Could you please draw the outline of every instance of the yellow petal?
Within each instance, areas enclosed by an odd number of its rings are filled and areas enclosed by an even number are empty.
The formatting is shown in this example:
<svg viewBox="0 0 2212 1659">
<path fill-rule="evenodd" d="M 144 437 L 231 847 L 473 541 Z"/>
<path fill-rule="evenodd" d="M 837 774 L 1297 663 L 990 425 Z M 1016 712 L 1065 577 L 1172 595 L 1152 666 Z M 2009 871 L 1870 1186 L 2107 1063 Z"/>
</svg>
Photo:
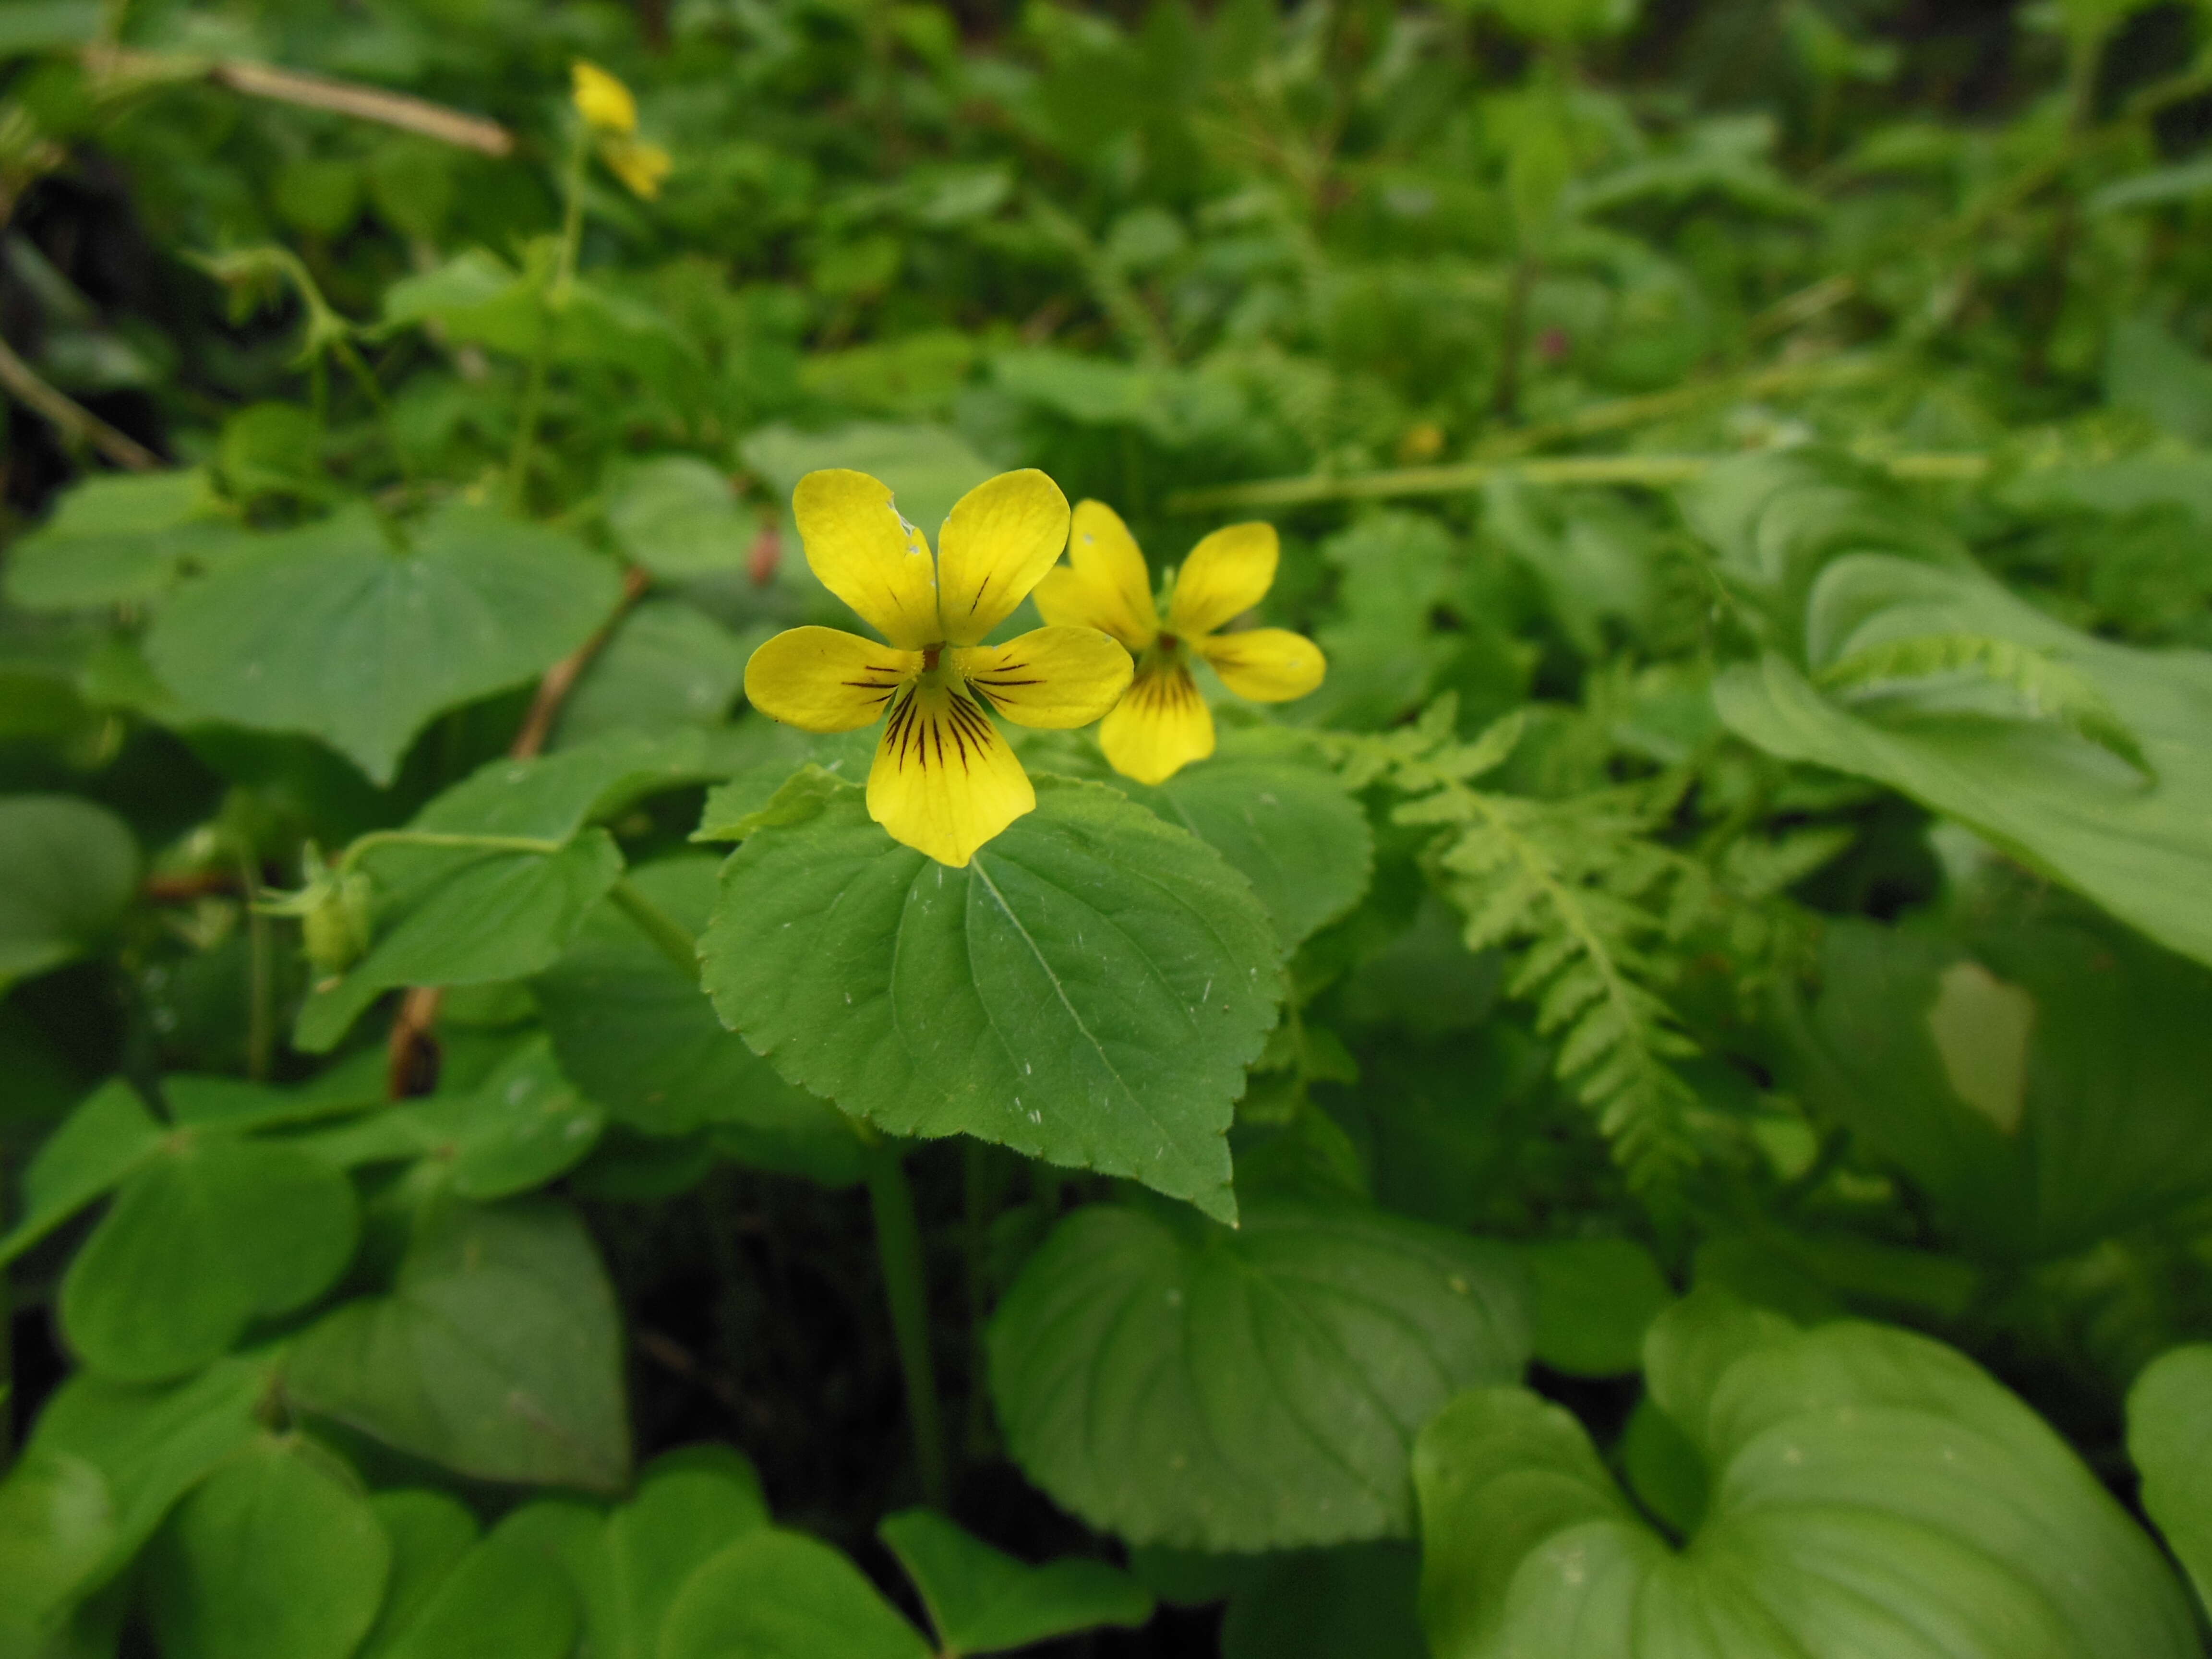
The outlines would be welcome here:
<svg viewBox="0 0 2212 1659">
<path fill-rule="evenodd" d="M 919 648 L 943 639 L 938 618 L 935 570 L 925 537 L 897 514 L 889 487 L 863 472 L 827 469 L 802 477 L 793 494 L 793 514 L 810 566 L 823 585 L 898 647 Z"/>
<path fill-rule="evenodd" d="M 1325 658 L 1318 646 L 1300 635 L 1281 629 L 1261 629 L 1211 635 L 1194 641 L 1194 647 L 1213 667 L 1231 692 L 1258 702 L 1281 702 L 1304 696 L 1319 686 L 1326 672 Z"/>
<path fill-rule="evenodd" d="M 657 199 L 661 185 L 673 167 L 670 154 L 659 145 L 627 137 L 606 137 L 600 141 L 599 153 L 602 160 L 631 192 L 644 200 Z"/>
<path fill-rule="evenodd" d="M 1121 518 L 1103 503 L 1086 500 L 1074 507 L 1068 541 L 1068 564 L 1051 569 L 1033 592 L 1039 610 L 1048 623 L 1097 628 L 1110 634 L 1133 652 L 1144 650 L 1156 639 L 1159 627 L 1147 568 L 1142 555 Z"/>
<path fill-rule="evenodd" d="M 1108 761 L 1115 770 L 1143 784 L 1162 783 L 1188 763 L 1211 756 L 1216 744 L 1212 718 L 1187 666 L 1179 661 L 1164 664 L 1156 659 L 1139 668 L 1127 696 L 1100 726 L 1100 740 Z"/>
<path fill-rule="evenodd" d="M 1042 471 L 1029 469 L 999 475 L 968 492 L 953 507 L 940 535 L 939 561 L 939 603 L 945 641 L 962 645 L 978 643 L 1027 596 L 1053 564 L 1067 539 L 1070 512 L 1060 488 Z"/>
<path fill-rule="evenodd" d="M 633 94 L 622 81 L 586 60 L 576 59 L 572 62 L 573 103 L 586 124 L 596 131 L 623 136 L 635 131 L 638 119 Z"/>
<path fill-rule="evenodd" d="M 898 687 L 921 672 L 924 662 L 919 652 L 902 652 L 838 629 L 809 625 L 780 633 L 757 649 L 747 664 L 744 684 L 747 699 L 757 709 L 774 719 L 817 733 L 853 730 L 881 717 Z"/>
<path fill-rule="evenodd" d="M 1279 559 L 1279 538 L 1273 526 L 1263 521 L 1230 526 L 1205 537 L 1193 550 L 1178 573 L 1170 607 L 1169 630 L 1183 637 L 1211 633 L 1261 601 L 1273 583 Z"/>
<path fill-rule="evenodd" d="M 1061 729 L 1085 726 L 1111 711 L 1131 683 L 1133 665 L 1126 649 L 1094 628 L 1056 626 L 1031 630 L 1001 646 L 955 648 L 953 665 L 981 701 L 1004 716 L 1026 726 Z"/>
<path fill-rule="evenodd" d="M 975 850 L 1036 805 L 1032 785 L 1003 736 L 973 698 L 933 678 L 902 695 L 893 708 L 868 779 L 867 801 L 871 816 L 896 840 L 947 866 L 964 866 Z"/>
</svg>

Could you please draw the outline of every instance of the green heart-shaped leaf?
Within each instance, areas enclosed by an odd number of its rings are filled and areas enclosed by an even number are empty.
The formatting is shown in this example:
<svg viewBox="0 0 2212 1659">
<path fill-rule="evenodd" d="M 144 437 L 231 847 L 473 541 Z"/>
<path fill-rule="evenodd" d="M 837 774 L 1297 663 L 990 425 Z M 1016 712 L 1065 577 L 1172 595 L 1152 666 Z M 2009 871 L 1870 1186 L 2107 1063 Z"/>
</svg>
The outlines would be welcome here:
<svg viewBox="0 0 2212 1659">
<path fill-rule="evenodd" d="M 1365 1210 L 1280 1202 L 1253 1208 L 1235 1232 L 1190 1220 L 1182 1226 L 1134 1209 L 1093 1206 L 1066 1219 L 1025 1267 L 990 1325 L 991 1389 L 1013 1458 L 1055 1501 L 1087 1521 L 1135 1541 L 1221 1551 L 1280 1548 L 1408 1534 L 1413 1521 L 1407 1454 L 1421 1423 L 1459 1389 L 1518 1376 L 1529 1346 L 1518 1270 L 1506 1252 L 1450 1232 Z"/>
<path fill-rule="evenodd" d="M 1276 936 L 1245 880 L 1202 843 L 1108 789 L 1039 778 L 1036 806 L 957 870 L 893 842 L 868 817 L 862 794 L 827 781 L 799 821 L 759 829 L 730 859 L 702 957 L 717 1012 L 787 1078 L 897 1135 L 973 1134 L 1059 1164 L 1133 1177 L 1225 1220 L 1235 1215 L 1225 1134 L 1244 1072 L 1273 1021 L 1281 983 Z"/>
<path fill-rule="evenodd" d="M 546 1200 L 520 1200 L 487 1208 L 454 1202 L 428 1218 L 405 1255 L 392 1294 L 349 1303 L 325 1316 L 296 1340 L 287 1360 L 286 1391 L 300 1406 L 345 1422 L 401 1449 L 480 1478 L 615 1490 L 627 1479 L 629 1456 L 615 1299 L 593 1245 L 571 1211 Z"/>
<path fill-rule="evenodd" d="M 2068 1447 L 2033 1412 L 1954 1349 L 1903 1330 L 1848 1322 L 1804 1331 L 1707 1291 L 1662 1314 L 1646 1340 L 1647 1376 L 1654 1397 L 1704 1461 L 1711 1498 L 1692 1536 L 1678 1549 L 1625 1498 L 1574 1417 L 1521 1389 L 1481 1389 L 1457 1398 L 1423 1431 L 1414 1460 L 1424 1538 L 1424 1618 L 1436 1659 L 1571 1652 L 1580 1659 L 1718 1659 L 1742 1654 L 1875 1654 L 1925 1659 L 2034 1654 L 2041 1659 L 2179 1659 L 2200 1652 L 2186 1599 L 2154 1548 Z"/>
<path fill-rule="evenodd" d="M 300 530 L 270 537 L 256 550 L 181 588 L 164 605 L 146 641 L 147 658 L 167 686 L 198 714 L 257 729 L 309 733 L 332 745 L 380 785 L 389 783 L 412 737 L 436 714 L 528 680 L 583 643 L 616 607 L 621 584 L 614 567 L 566 536 L 478 508 L 449 505 L 422 523 L 408 553 L 395 552 L 365 508 L 350 509 Z"/>
</svg>

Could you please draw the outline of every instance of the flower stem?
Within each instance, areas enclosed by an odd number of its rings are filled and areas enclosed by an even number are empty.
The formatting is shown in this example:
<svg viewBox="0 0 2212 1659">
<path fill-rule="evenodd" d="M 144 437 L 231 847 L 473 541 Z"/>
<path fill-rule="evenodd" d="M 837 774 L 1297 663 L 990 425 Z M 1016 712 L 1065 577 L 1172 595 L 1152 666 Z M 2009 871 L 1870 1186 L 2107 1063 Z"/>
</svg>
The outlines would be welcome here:
<svg viewBox="0 0 2212 1659">
<path fill-rule="evenodd" d="M 696 941 L 691 932 L 641 891 L 628 877 L 619 879 L 609 896 L 652 942 L 695 982 L 702 975 Z"/>
<path fill-rule="evenodd" d="M 367 853 L 381 846 L 401 845 L 550 854 L 562 851 L 567 842 L 547 838 L 405 830 L 368 831 L 349 845 L 336 866 L 340 873 L 350 872 Z"/>
<path fill-rule="evenodd" d="M 882 1141 L 866 1149 L 867 1183 L 872 1209 L 878 1249 L 905 1389 L 917 1468 L 925 1500 L 942 1509 L 949 1497 L 949 1473 L 943 1419 L 931 1354 L 929 1317 L 922 1245 L 912 1194 L 896 1142 Z"/>
<path fill-rule="evenodd" d="M 539 296 L 538 338 L 528 367 L 507 471 L 507 488 L 511 507 L 518 514 L 526 510 L 529 473 L 545 390 L 556 317 L 568 303 L 581 238 L 584 176 L 589 129 L 577 125 L 562 176 L 563 217 L 554 274 L 547 290 Z"/>
</svg>

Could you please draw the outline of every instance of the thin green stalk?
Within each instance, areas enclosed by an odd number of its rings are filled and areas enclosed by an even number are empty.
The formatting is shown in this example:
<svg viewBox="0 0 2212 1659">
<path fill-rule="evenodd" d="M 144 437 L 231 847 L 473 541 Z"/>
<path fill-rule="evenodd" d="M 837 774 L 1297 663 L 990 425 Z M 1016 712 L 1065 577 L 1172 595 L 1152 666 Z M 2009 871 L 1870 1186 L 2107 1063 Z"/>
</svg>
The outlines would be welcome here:
<svg viewBox="0 0 2212 1659">
<path fill-rule="evenodd" d="M 401 830 L 368 831 L 349 845 L 338 860 L 337 868 L 342 874 L 356 868 L 366 853 L 381 846 L 400 845 L 551 854 L 561 851 L 567 842 L 548 838 Z"/>
<path fill-rule="evenodd" d="M 247 995 L 248 1025 L 246 1051 L 247 1075 L 254 1082 L 265 1082 L 270 1074 L 274 1048 L 273 972 L 270 919 L 259 904 L 260 884 L 251 852 L 242 852 L 240 858 L 241 887 L 246 899 L 248 951 Z"/>
<path fill-rule="evenodd" d="M 616 903 L 659 949 L 689 977 L 697 981 L 702 971 L 696 938 L 691 932 L 637 888 L 627 876 L 618 880 L 610 895 Z"/>
<path fill-rule="evenodd" d="M 1438 465 L 1395 469 L 1347 477 L 1312 476 L 1269 480 L 1173 493 L 1165 501 L 1168 510 L 1181 513 L 1467 492 L 1478 489 L 1492 477 L 1509 472 L 1533 485 L 1620 484 L 1664 487 L 1693 479 L 1727 457 L 1696 454 L 1629 454 L 1472 461 Z M 1990 463 L 1985 454 L 1964 453 L 1903 454 L 1879 460 L 1896 477 L 1919 481 L 1968 481 L 1983 476 Z"/>
<path fill-rule="evenodd" d="M 867 1179 L 879 1259 L 905 1389 L 917 1468 L 926 1501 L 942 1509 L 948 1500 L 950 1484 L 947 1446 L 930 1344 L 930 1327 L 923 1250 L 911 1189 L 896 1143 L 879 1142 L 867 1151 Z"/>
<path fill-rule="evenodd" d="M 529 475 L 547 381 L 556 319 L 568 303 L 574 280 L 582 227 L 584 171 L 587 155 L 588 130 L 578 124 L 562 177 L 563 216 L 554 276 L 538 306 L 538 335 L 527 371 L 507 471 L 508 495 L 513 509 L 520 514 L 526 509 Z"/>
</svg>

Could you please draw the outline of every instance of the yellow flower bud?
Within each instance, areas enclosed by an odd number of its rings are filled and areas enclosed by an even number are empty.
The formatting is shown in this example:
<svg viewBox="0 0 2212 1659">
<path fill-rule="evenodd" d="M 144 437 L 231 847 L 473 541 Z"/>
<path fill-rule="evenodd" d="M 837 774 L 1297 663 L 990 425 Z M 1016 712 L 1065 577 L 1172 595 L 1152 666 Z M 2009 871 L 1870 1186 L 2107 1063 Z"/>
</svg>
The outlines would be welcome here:
<svg viewBox="0 0 2212 1659">
<path fill-rule="evenodd" d="M 623 82 L 586 60 L 577 59 L 572 64 L 574 105 L 588 126 L 598 132 L 626 136 L 635 132 L 638 122 L 635 97 Z"/>
</svg>

